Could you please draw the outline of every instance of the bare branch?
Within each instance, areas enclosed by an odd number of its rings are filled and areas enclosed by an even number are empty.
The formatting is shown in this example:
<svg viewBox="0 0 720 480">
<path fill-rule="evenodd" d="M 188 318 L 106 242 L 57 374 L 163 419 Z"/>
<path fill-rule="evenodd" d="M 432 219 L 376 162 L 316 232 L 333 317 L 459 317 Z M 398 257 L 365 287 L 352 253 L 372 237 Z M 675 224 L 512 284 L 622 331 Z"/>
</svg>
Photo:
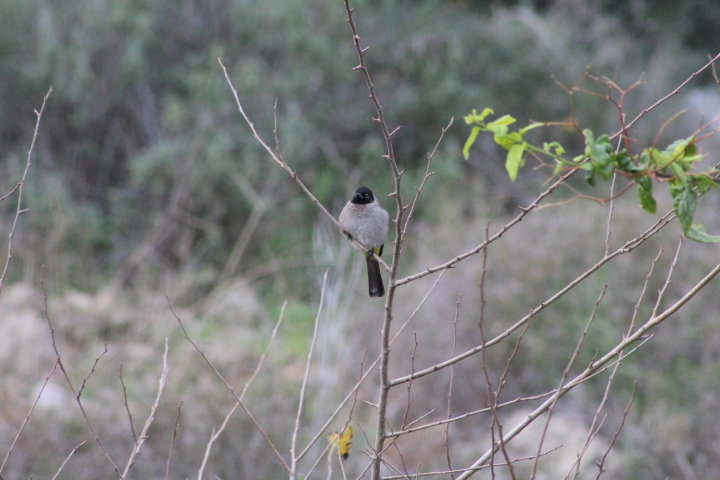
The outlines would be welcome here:
<svg viewBox="0 0 720 480">
<path fill-rule="evenodd" d="M 163 365 L 160 377 L 158 383 L 158 390 L 154 401 L 151 407 L 150 412 L 142 429 L 140 435 L 136 440 L 133 448 L 128 460 L 124 471 L 121 476 L 121 479 L 125 479 L 134 462 L 135 458 L 139 452 L 142 445 L 147 437 L 148 432 L 151 425 L 154 420 L 155 414 L 159 405 L 160 399 L 163 393 L 169 370 L 167 362 L 168 348 L 168 339 L 166 336 L 165 341 L 165 347 L 163 357 Z"/>
<path fill-rule="evenodd" d="M 170 446 L 166 463 L 165 476 L 165 480 L 168 480 L 169 476 L 170 468 L 170 464 L 175 443 L 178 431 L 180 424 L 181 411 L 183 403 L 182 400 L 178 405 L 177 409 L 177 413 L 172 435 L 171 440 Z"/>
<path fill-rule="evenodd" d="M 29 421 L 32 414 L 39 401 L 39 400 L 47 385 L 47 384 L 58 366 L 58 360 L 56 360 L 53 365 L 50 371 L 46 376 L 44 381 L 31 407 L 26 415 L 11 444 L 0 466 L 0 472 L 1 474 L 15 446 L 25 427 Z"/>
<path fill-rule="evenodd" d="M 291 462 L 289 476 L 290 480 L 296 480 L 297 463 L 299 459 L 296 455 L 297 438 L 299 431 L 302 412 L 305 396 L 305 391 L 309 374 L 312 356 L 317 338 L 318 327 L 324 303 L 325 289 L 327 282 L 328 270 L 326 269 L 324 273 L 317 313 L 315 319 L 313 334 L 309 350 L 307 356 L 305 370 L 301 386 L 296 416 L 291 438 L 291 443 L 290 452 Z"/>
<path fill-rule="evenodd" d="M 720 53 L 709 60 L 710 61 L 696 71 L 692 73 L 689 77 L 667 94 L 648 107 L 643 109 L 636 117 L 625 126 L 624 130 L 628 130 L 634 126 L 637 122 L 650 112 L 665 102 L 672 97 L 678 94 L 686 85 L 708 68 L 712 66 L 720 57 Z M 612 136 L 613 139 L 620 135 L 623 131 L 623 129 Z"/>
<path fill-rule="evenodd" d="M 431 164 L 437 150 L 443 139 L 445 134 L 453 124 L 454 120 L 454 116 L 446 126 L 442 128 L 441 133 L 432 151 L 427 156 L 426 170 L 422 181 L 416 188 L 416 193 L 409 207 L 409 210 L 406 216 L 401 236 L 401 240 L 404 240 L 411 219 L 421 192 L 427 182 L 434 172 L 430 170 Z"/>
<path fill-rule="evenodd" d="M 52 92 L 52 87 L 50 87 L 45 95 L 41 106 L 39 110 L 35 110 L 36 120 L 34 131 L 29 149 L 28 149 L 26 161 L 22 176 L 14 188 L 0 199 L 0 203 L 11 194 L 17 192 L 18 196 L 15 214 L 10 228 L 8 234 L 8 239 L 7 252 L 4 265 L 0 274 L 0 293 L 2 293 L 6 276 L 12 257 L 12 250 L 14 237 L 20 216 L 28 210 L 23 207 L 23 201 L 24 185 L 29 171 L 32 164 L 32 155 L 35 145 L 39 129 L 41 119 L 44 112 L 47 101 Z"/>
<path fill-rule="evenodd" d="M 83 440 L 72 449 L 51 479 L 52 480 L 56 480 L 59 475 L 64 467 L 70 459 L 80 447 L 82 447 L 86 442 L 86 440 Z"/>
<path fill-rule="evenodd" d="M 125 408 L 128 418 L 133 439 L 134 442 L 137 442 L 137 436 L 135 431 L 134 426 L 132 415 L 129 406 L 128 402 L 127 391 L 123 378 L 122 374 L 123 364 L 120 364 L 119 372 L 118 376 L 122 387 L 124 400 L 124 404 Z"/>
<path fill-rule="evenodd" d="M 337 220 L 315 196 L 304 183 L 296 173 L 263 139 L 257 131 L 253 123 L 249 118 L 244 110 L 240 101 L 238 93 L 231 81 L 229 75 L 225 66 L 220 58 L 217 59 L 223 71 L 227 83 L 233 94 L 236 104 L 241 115 L 252 132 L 255 138 L 265 150 L 273 161 L 277 164 L 290 175 L 299 187 L 317 207 L 336 227 L 340 232 L 345 233 Z M 357 248 L 365 252 L 371 250 L 349 237 L 349 241 Z M 385 268 L 389 270 L 388 266 L 380 257 L 374 256 Z"/>
<path fill-rule="evenodd" d="M 64 365 L 56 342 L 55 331 L 51 321 L 48 305 L 48 296 L 45 284 L 45 266 L 41 266 L 41 277 L 40 282 L 43 293 L 44 309 L 44 313 L 46 321 L 50 330 L 52 347 L 56 357 L 56 361 L 68 386 L 74 395 L 76 402 L 87 425 L 104 456 L 108 460 L 116 474 L 121 478 L 122 474 L 104 446 L 83 405 L 80 398 L 80 391 L 76 390 Z"/>
<path fill-rule="evenodd" d="M 598 472 L 595 480 L 599 480 L 605 469 L 605 463 L 610 452 L 617 441 L 627 419 L 631 407 L 635 398 L 637 385 L 637 379 L 633 384 L 633 389 L 629 400 L 625 408 L 619 425 L 614 434 L 610 443 L 599 461 L 597 462 Z"/>
<path fill-rule="evenodd" d="M 275 340 L 279 328 L 284 318 L 284 313 L 288 302 L 283 302 L 278 319 L 272 332 L 267 346 L 260 358 L 255 369 L 245 384 L 239 398 L 243 399 L 248 389 L 264 364 L 265 359 Z M 240 405 L 237 401 L 226 415 L 223 420 L 220 426 L 217 430 L 213 429 L 211 436 L 206 445 L 205 453 L 200 467 L 198 471 L 198 480 L 202 479 L 205 468 L 209 459 L 212 448 L 215 442 L 225 430 L 232 416 Z"/>
<path fill-rule="evenodd" d="M 551 402 L 547 410 L 547 415 L 541 436 L 538 445 L 536 457 L 534 461 L 530 476 L 531 480 L 535 478 L 537 473 L 537 467 L 539 463 L 539 456 L 556 406 L 562 392 L 561 388 L 565 381 L 580 352 L 580 350 L 587 336 L 587 332 L 594 321 L 596 317 L 599 306 L 603 299 L 607 290 L 607 285 L 604 285 L 599 296 L 596 300 L 593 309 L 587 322 L 576 343 L 574 350 L 571 355 L 561 376 L 558 387 L 557 392 L 553 397 Z"/>
<path fill-rule="evenodd" d="M 103 352 L 96 358 L 90 371 L 83 379 L 79 390 L 77 394 L 77 399 L 81 399 L 80 398 L 87 382 L 94 372 L 99 362 L 102 358 L 108 351 L 107 347 L 107 343 L 105 343 Z"/>
<path fill-rule="evenodd" d="M 178 323 L 186 339 L 191 344 L 214 374 L 225 386 L 254 425 L 262 435 L 266 442 L 285 469 L 289 472 L 289 467 L 277 448 L 270 438 L 268 434 L 252 414 L 240 396 L 235 391 L 235 390 L 227 381 L 215 366 L 208 358 L 204 352 L 194 341 L 190 336 L 181 319 L 175 311 L 169 297 L 165 296 L 170 311 Z"/>
<path fill-rule="evenodd" d="M 547 189 L 538 195 L 534 201 L 529 206 L 522 208 L 520 213 L 512 220 L 502 227 L 493 235 L 472 249 L 464 253 L 459 254 L 454 258 L 434 267 L 430 267 L 420 272 L 405 277 L 395 281 L 394 284 L 400 286 L 418 279 L 445 269 L 453 268 L 456 264 L 465 259 L 479 253 L 487 247 L 487 246 L 501 237 L 512 227 L 521 221 L 531 212 L 536 209 L 541 202 L 563 184 L 569 178 L 576 173 L 577 170 L 569 170 L 559 178 Z"/>
<path fill-rule="evenodd" d="M 380 361 L 381 356 L 377 356 L 373 362 L 369 366 L 367 370 L 356 383 L 338 405 L 325 423 L 320 428 L 300 454 L 299 457 L 303 457 L 307 452 L 317 441 L 320 437 L 327 429 L 331 423 L 350 399 L 355 397 L 358 390 L 365 380 L 374 370 Z M 442 272 L 433 284 L 428 290 L 426 294 L 420 301 L 416 307 L 411 313 L 392 338 L 389 345 L 392 345 L 406 327 L 415 317 L 419 310 L 435 289 L 442 277 Z"/>
<path fill-rule="evenodd" d="M 649 331 L 670 317 L 686 304 L 720 272 L 720 264 L 718 264 L 680 299 L 660 314 L 650 318 L 632 334 L 626 337 L 606 354 L 590 363 L 583 371 L 560 388 L 558 393 L 544 402 L 534 410 L 522 421 L 506 434 L 504 438 L 506 442 L 513 438 L 537 418 L 548 410 L 556 400 L 556 396 L 559 398 L 578 385 L 605 368 L 616 358 L 621 359 L 625 357 L 624 351 L 634 343 L 642 340 Z M 483 465 L 488 461 L 497 445 L 493 446 L 457 479 L 465 480 L 471 476 Z"/>
<path fill-rule="evenodd" d="M 528 322 L 536 315 L 565 294 L 581 283 L 604 265 L 617 256 L 628 253 L 654 235 L 674 218 L 673 212 L 669 212 L 664 215 L 654 224 L 639 235 L 628 241 L 618 249 L 603 258 L 549 298 L 541 303 L 505 331 L 488 341 L 447 360 L 409 375 L 397 378 L 391 381 L 392 386 L 407 382 L 411 379 L 427 375 L 456 363 L 479 352 L 483 349 L 496 344 L 516 331 Z"/>
</svg>

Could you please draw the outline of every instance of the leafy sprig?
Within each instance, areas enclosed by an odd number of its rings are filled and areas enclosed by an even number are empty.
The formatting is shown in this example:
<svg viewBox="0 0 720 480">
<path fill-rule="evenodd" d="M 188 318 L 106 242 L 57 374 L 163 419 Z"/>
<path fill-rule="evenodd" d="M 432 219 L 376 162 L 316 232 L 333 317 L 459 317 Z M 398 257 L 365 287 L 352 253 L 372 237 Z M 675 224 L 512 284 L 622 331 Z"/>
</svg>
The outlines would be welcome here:
<svg viewBox="0 0 720 480">
<path fill-rule="evenodd" d="M 529 154 L 550 159 L 555 164 L 554 175 L 570 169 L 580 169 L 585 171 L 585 182 L 594 187 L 598 178 L 608 182 L 615 173 L 629 178 L 636 184 L 638 197 L 641 207 L 649 213 L 656 213 L 657 205 L 653 191 L 654 183 L 667 184 L 673 201 L 673 209 L 679 220 L 683 233 L 687 237 L 700 242 L 720 242 L 720 235 L 711 235 L 706 232 L 704 226 L 693 222 L 699 199 L 711 188 L 720 188 L 714 177 L 716 170 L 698 171 L 695 167 L 704 157 L 697 151 L 695 136 L 674 141 L 663 150 L 650 146 L 634 154 L 625 149 L 614 146 L 608 134 L 595 135 L 590 129 L 582 130 L 585 146 L 583 154 L 567 159 L 565 149 L 558 141 L 546 142 L 541 147 L 526 140 L 526 132 L 547 124 L 535 122 L 514 131 L 511 127 L 517 120 L 508 114 L 488 122 L 494 111 L 490 108 L 484 108 L 480 114 L 474 109 L 464 119 L 472 128 L 463 148 L 464 159 L 469 159 L 470 150 L 481 132 L 487 132 L 493 135 L 494 142 L 507 151 L 505 167 L 511 180 L 515 181 Z"/>
</svg>

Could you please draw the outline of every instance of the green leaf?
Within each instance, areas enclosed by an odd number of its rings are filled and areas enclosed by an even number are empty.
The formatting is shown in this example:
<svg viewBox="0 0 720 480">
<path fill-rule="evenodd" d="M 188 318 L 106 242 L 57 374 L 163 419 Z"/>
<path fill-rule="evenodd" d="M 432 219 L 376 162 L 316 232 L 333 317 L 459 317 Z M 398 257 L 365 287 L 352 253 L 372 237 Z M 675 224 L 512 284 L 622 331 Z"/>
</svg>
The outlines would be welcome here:
<svg viewBox="0 0 720 480">
<path fill-rule="evenodd" d="M 476 126 L 472 128 L 472 129 L 470 134 L 467 139 L 463 148 L 463 155 L 466 161 L 469 159 L 470 150 L 472 146 L 475 142 L 482 127 Z"/>
<path fill-rule="evenodd" d="M 653 183 L 651 177 L 647 175 L 636 178 L 638 190 L 638 195 L 642 208 L 651 214 L 655 214 L 657 210 L 657 204 L 652 192 L 653 188 Z"/>
<path fill-rule="evenodd" d="M 505 165 L 510 177 L 511 181 L 515 181 L 517 177 L 519 169 L 524 165 L 523 153 L 527 145 L 523 143 L 519 143 L 511 146 L 508 153 Z"/>
<path fill-rule="evenodd" d="M 654 148 L 649 148 L 645 150 L 649 153 L 650 165 L 657 169 L 663 169 L 670 165 L 674 158 L 672 154 L 665 151 L 660 151 Z"/>
<path fill-rule="evenodd" d="M 516 144 L 523 143 L 523 139 L 522 135 L 517 132 L 506 133 L 494 135 L 494 141 L 503 148 L 509 151 L 511 147 Z M 507 130 L 507 127 L 498 127 L 506 130 Z"/>
<path fill-rule="evenodd" d="M 673 207 L 682 227 L 683 234 L 687 235 L 692 223 L 692 221 L 697 205 L 698 195 L 688 184 L 682 184 L 681 188 L 671 189 L 671 195 L 674 189 L 675 190 Z"/>
<path fill-rule="evenodd" d="M 484 108 L 482 112 L 479 116 L 479 121 L 484 121 L 487 116 L 494 114 L 494 110 L 491 108 L 487 107 L 485 108 Z"/>
<path fill-rule="evenodd" d="M 687 182 L 686 174 L 684 169 L 679 163 L 675 162 L 674 162 L 669 165 L 670 169 L 671 170 L 673 175 L 678 177 L 680 181 L 684 184 L 688 183 Z"/>
<path fill-rule="evenodd" d="M 471 113 L 465 116 L 464 119 L 467 124 L 482 124 L 486 117 L 494 113 L 492 109 L 487 107 L 483 109 L 482 113 L 478 114 L 476 109 L 472 109 Z"/>
<path fill-rule="evenodd" d="M 584 178 L 585 180 L 589 185 L 594 187 L 596 185 L 595 178 L 595 173 L 596 173 L 594 169 L 592 169 L 592 165 L 588 164 L 587 165 L 591 168 L 586 169 L 587 171 Z M 585 163 L 583 166 L 584 167 Z"/>
<path fill-rule="evenodd" d="M 704 226 L 700 224 L 692 224 L 686 235 L 689 238 L 700 242 L 709 243 L 720 243 L 720 235 L 712 235 L 707 233 Z"/>
<path fill-rule="evenodd" d="M 645 150 L 641 154 L 637 164 L 624 148 L 614 156 L 614 164 L 621 170 L 630 173 L 638 173 L 646 171 L 649 159 L 649 155 Z"/>
<path fill-rule="evenodd" d="M 516 122 L 515 118 L 511 116 L 506 114 L 492 122 L 487 123 L 486 128 L 490 131 L 494 133 L 500 134 L 504 134 L 508 131 L 507 127 L 512 124 Z"/>
<path fill-rule="evenodd" d="M 527 132 L 531 130 L 546 125 L 543 123 L 536 122 L 528 125 L 524 127 L 518 131 L 519 133 L 524 135 Z"/>
<path fill-rule="evenodd" d="M 696 186 L 700 195 L 705 194 L 710 188 L 720 189 L 720 185 L 716 182 L 710 174 L 706 173 L 702 173 L 698 175 L 693 177 L 691 183 Z"/>
<path fill-rule="evenodd" d="M 548 143 L 547 142 L 543 143 L 543 151 L 551 156 L 562 156 L 566 151 L 562 145 L 556 141 Z"/>
</svg>

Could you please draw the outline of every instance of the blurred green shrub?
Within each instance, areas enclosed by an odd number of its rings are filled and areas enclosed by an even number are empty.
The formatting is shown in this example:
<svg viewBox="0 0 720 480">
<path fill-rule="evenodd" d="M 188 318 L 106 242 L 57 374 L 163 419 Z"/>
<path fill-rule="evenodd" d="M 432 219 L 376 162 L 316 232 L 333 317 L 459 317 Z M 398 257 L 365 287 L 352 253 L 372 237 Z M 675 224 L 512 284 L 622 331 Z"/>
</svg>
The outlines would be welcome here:
<svg viewBox="0 0 720 480">
<path fill-rule="evenodd" d="M 193 0 L 125 3 L 101 0 L 80 3 L 1 0 L 0 5 L 0 109 L 14 114 L 0 117 L 1 151 L 20 156 L 27 147 L 33 108 L 50 83 L 55 89 L 43 124 L 30 183 L 37 183 L 27 200 L 37 218 L 21 227 L 42 238 L 44 229 L 55 233 L 53 246 L 25 266 L 28 274 L 37 275 L 32 266 L 42 262 L 68 273 L 80 263 L 87 276 L 70 276 L 69 283 L 87 287 L 120 271 L 121 282 L 132 282 L 141 273 L 203 268 L 231 274 L 244 272 L 276 260 L 310 258 L 316 209 L 299 194 L 291 180 L 283 177 L 266 187 L 271 207 L 253 233 L 238 267 L 227 270 L 228 258 L 247 224 L 272 166 L 242 123 L 216 60 L 222 56 L 248 113 L 267 140 L 272 140 L 273 104 L 277 97 L 281 148 L 288 162 L 333 210 L 338 211 L 359 182 L 386 193 L 392 185 L 380 157 L 384 150 L 360 76 L 350 69 L 357 63 L 343 9 L 333 2 L 306 0 L 261 3 L 242 0 Z M 552 77 L 565 84 L 574 83 L 588 66 L 634 80 L 643 68 L 621 54 L 642 45 L 649 61 L 666 54 L 651 27 L 663 18 L 645 17 L 647 37 L 638 36 L 619 19 L 626 9 L 576 5 L 572 2 L 488 2 L 482 6 L 464 2 L 359 0 L 354 3 L 363 44 L 372 47 L 367 58 L 390 123 L 403 126 L 395 138 L 398 157 L 409 178 L 418 178 L 427 153 L 450 117 L 459 118 L 474 104 L 498 106 L 522 121 L 560 119 L 568 115 L 568 98 Z M 489 148 L 466 165 L 457 165 L 464 129 L 451 129 L 436 160 L 434 188 L 451 195 L 457 182 L 474 191 L 483 183 L 490 190 L 484 201 L 515 206 L 523 192 L 496 179 L 502 172 L 501 153 Z M 690 60 L 682 44 L 693 46 L 690 26 L 678 32 L 674 53 L 685 59 L 668 65 L 653 77 L 654 92 L 669 87 Z M 576 110 L 593 113 L 584 124 L 596 129 L 613 120 L 613 111 L 594 108 L 593 98 L 577 98 Z M 272 280 L 275 289 L 294 283 L 295 270 L 288 269 Z M 63 197 L 47 217 L 41 207 L 50 200 L 50 189 Z M 12 186 L 12 171 L 3 160 L 2 187 Z M 418 219 L 429 213 L 426 205 L 419 206 Z M 468 209 L 478 199 L 468 198 Z"/>
</svg>

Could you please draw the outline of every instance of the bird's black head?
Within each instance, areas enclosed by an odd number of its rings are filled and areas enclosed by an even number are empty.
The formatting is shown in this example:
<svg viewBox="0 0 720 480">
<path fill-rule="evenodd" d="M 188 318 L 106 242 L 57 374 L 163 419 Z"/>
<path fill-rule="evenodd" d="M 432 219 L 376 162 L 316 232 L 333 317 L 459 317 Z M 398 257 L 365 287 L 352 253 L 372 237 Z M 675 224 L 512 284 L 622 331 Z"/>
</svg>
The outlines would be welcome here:
<svg viewBox="0 0 720 480">
<path fill-rule="evenodd" d="M 351 203 L 356 204 L 371 204 L 374 200 L 374 196 L 372 192 L 369 188 L 363 186 L 358 188 L 355 193 L 352 199 L 351 198 Z"/>
</svg>

